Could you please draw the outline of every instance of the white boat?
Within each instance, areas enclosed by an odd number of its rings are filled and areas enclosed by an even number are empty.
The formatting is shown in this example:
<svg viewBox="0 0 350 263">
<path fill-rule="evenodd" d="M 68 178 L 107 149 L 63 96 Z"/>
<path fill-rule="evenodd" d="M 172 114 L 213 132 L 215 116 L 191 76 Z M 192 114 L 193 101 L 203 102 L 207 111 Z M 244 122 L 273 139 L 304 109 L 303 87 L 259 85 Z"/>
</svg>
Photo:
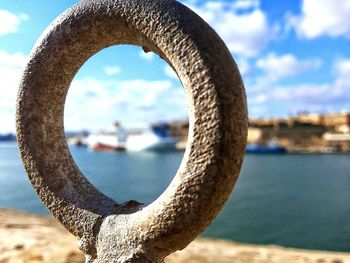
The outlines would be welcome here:
<svg viewBox="0 0 350 263">
<path fill-rule="evenodd" d="M 95 151 L 172 151 L 177 150 L 176 145 L 179 141 L 170 135 L 166 124 L 158 124 L 156 125 L 152 125 L 148 128 L 135 131 L 127 131 L 118 126 L 116 133 L 108 133 L 92 134 L 87 138 L 87 142 L 90 148 Z"/>
<path fill-rule="evenodd" d="M 119 141 L 115 133 L 100 133 L 96 134 L 93 134 L 89 135 L 86 141 L 89 148 L 94 151 L 125 151 L 126 149 L 126 143 L 123 143 Z"/>
</svg>

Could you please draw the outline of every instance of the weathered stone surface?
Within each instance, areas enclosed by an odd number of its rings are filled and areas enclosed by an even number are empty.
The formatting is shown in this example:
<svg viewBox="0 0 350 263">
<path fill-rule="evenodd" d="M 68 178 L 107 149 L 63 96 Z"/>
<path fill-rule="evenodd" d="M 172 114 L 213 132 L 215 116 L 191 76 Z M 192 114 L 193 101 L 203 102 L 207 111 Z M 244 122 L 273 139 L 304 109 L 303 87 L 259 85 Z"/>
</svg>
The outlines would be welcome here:
<svg viewBox="0 0 350 263">
<path fill-rule="evenodd" d="M 202 19 L 180 3 L 172 0 L 83 0 L 62 14 L 46 31 L 37 43 L 32 52 L 21 82 L 17 106 L 17 133 L 20 151 L 28 176 L 41 199 L 57 219 L 72 233 L 79 238 L 81 250 L 86 254 L 89 262 L 162 262 L 165 256 L 186 246 L 211 223 L 229 196 L 241 169 L 247 134 L 247 114 L 245 93 L 238 69 L 223 41 Z M 153 203 L 145 206 L 126 204 L 120 204 L 99 192 L 81 173 L 72 159 L 64 138 L 63 118 L 65 98 L 72 79 L 87 59 L 105 47 L 120 44 L 138 45 L 156 53 L 167 61 L 176 71 L 183 85 L 188 99 L 190 122 L 189 140 L 183 161 L 174 179 L 164 193 Z"/>
<path fill-rule="evenodd" d="M 21 212 L 16 212 L 4 209 L 0 209 L 0 263 L 84 263 L 84 256 L 76 247 L 76 239 L 69 233 L 52 218 L 41 217 Z M 350 254 L 346 253 L 340 253 L 302 250 L 296 249 L 290 249 L 273 246 L 259 246 L 234 243 L 235 242 L 207 239 L 195 239 L 186 249 L 176 252 L 165 259 L 165 263 L 277 263 L 350 263 Z"/>
</svg>

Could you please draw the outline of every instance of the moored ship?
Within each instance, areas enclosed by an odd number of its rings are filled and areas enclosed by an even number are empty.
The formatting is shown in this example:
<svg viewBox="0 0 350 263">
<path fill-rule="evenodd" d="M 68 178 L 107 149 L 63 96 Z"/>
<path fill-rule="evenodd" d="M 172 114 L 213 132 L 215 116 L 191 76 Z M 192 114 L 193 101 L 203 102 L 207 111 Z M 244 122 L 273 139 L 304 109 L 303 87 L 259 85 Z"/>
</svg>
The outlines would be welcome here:
<svg viewBox="0 0 350 263">
<path fill-rule="evenodd" d="M 160 123 L 151 125 L 149 127 L 132 131 L 133 130 L 128 131 L 121 127 L 122 126 L 118 123 L 115 124 L 116 132 L 110 133 L 106 133 L 92 134 L 87 138 L 87 142 L 90 149 L 94 151 L 158 151 L 156 152 L 165 151 L 173 151 L 177 150 L 176 145 L 179 141 L 170 135 L 168 126 L 164 123 Z"/>
<path fill-rule="evenodd" d="M 287 152 L 285 148 L 277 144 L 276 140 L 271 140 L 267 145 L 253 144 L 248 144 L 246 149 L 246 153 L 257 154 L 283 154 Z"/>
</svg>

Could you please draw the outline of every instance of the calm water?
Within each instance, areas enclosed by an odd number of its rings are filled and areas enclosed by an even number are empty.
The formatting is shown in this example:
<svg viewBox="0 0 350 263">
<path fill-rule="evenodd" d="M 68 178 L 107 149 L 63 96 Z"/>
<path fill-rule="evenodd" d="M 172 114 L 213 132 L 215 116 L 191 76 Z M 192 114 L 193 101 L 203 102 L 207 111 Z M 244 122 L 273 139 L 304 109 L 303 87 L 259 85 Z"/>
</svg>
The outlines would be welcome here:
<svg viewBox="0 0 350 263">
<path fill-rule="evenodd" d="M 293 247 L 345 251 L 350 251 L 350 155 L 265 155 L 261 156 L 253 155 L 248 155 L 245 159 L 243 170 L 232 195 L 221 214 L 203 235 L 211 237 L 230 239 L 240 242 L 262 244 L 274 244 Z M 89 179 L 93 183 L 103 192 L 120 202 L 133 199 L 143 202 L 151 202 L 164 190 L 174 176 L 182 157 L 182 153 L 155 154 L 149 153 L 137 153 L 132 154 L 122 153 L 115 154 L 107 153 L 92 153 L 85 149 L 71 148 L 73 155 L 80 168 Z M 47 212 L 34 193 L 24 173 L 15 144 L 0 144 L 0 207 L 13 208 L 46 215 Z"/>
</svg>

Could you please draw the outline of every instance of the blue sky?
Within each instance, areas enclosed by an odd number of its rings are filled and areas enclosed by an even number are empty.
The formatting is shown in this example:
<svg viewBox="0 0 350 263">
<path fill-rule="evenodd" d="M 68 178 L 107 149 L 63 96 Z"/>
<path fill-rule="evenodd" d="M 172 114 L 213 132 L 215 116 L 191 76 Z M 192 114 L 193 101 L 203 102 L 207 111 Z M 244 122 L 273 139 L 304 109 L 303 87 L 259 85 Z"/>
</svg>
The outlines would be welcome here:
<svg viewBox="0 0 350 263">
<path fill-rule="evenodd" d="M 250 117 L 282 117 L 302 111 L 325 113 L 350 110 L 350 19 L 350 0 L 294 0 L 239 0 L 235 1 L 219 0 L 185 0 L 181 2 L 195 11 L 215 29 L 224 40 L 239 66 L 246 88 Z M 130 127 L 153 121 L 179 119 L 187 118 L 186 99 L 178 79 L 164 61 L 151 54 L 145 55 L 139 47 L 119 46 L 103 50 L 88 61 L 74 79 L 67 98 L 65 121 L 66 130 L 92 129 L 90 130 L 111 129 L 113 121 L 118 120 Z M 37 39 L 48 25 L 63 11 L 78 1 L 69 0 L 51 1 L 38 0 L 26 1 L 0 0 L 0 132 L 14 131 L 15 100 L 20 77 L 31 50 Z"/>
</svg>

